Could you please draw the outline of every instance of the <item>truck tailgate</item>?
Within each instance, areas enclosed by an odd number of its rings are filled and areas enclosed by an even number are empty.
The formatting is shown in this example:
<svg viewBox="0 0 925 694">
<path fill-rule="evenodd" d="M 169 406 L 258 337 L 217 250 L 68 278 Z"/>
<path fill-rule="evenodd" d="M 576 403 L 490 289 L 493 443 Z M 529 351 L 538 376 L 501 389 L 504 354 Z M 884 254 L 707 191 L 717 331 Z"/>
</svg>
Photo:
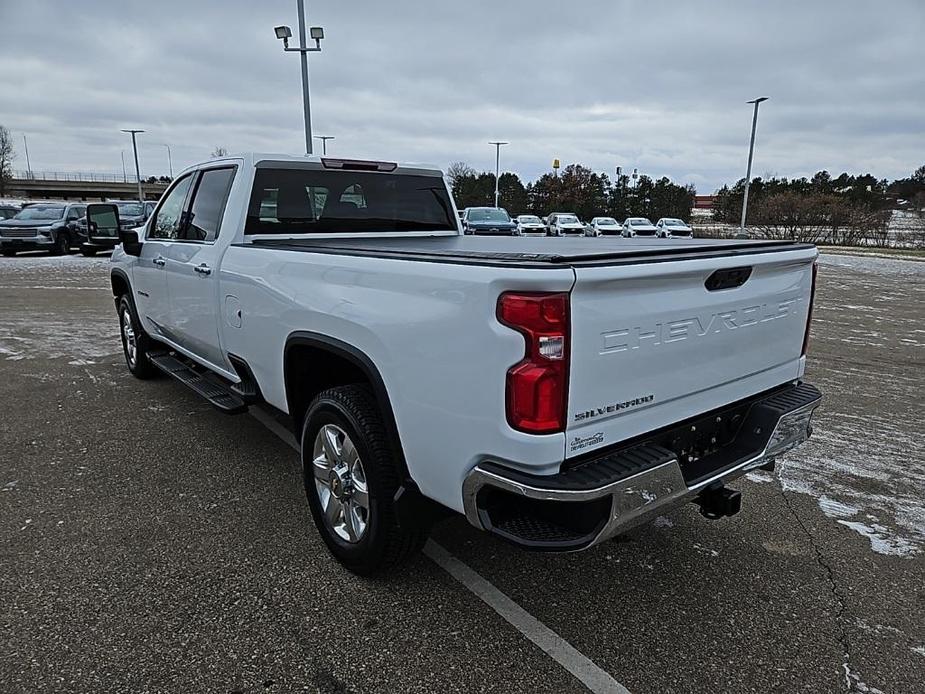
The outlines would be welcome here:
<svg viewBox="0 0 925 694">
<path fill-rule="evenodd" d="M 756 253 L 652 262 L 574 265 L 576 280 L 571 296 L 571 355 L 566 456 L 571 457 L 623 441 L 729 404 L 802 377 L 805 361 L 801 355 L 812 289 L 812 265 L 817 254 L 815 247 L 814 248 L 756 249 Z"/>
</svg>

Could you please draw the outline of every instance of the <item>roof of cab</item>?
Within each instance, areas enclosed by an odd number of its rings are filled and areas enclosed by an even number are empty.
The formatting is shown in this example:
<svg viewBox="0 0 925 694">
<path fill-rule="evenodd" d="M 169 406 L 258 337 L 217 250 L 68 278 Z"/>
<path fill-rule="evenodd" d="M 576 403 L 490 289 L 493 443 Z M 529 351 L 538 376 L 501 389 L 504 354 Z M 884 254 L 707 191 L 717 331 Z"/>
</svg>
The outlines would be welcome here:
<svg viewBox="0 0 925 694">
<path fill-rule="evenodd" d="M 351 156 L 324 156 L 315 154 L 295 155 L 280 153 L 247 152 L 238 154 L 232 154 L 208 160 L 189 168 L 198 168 L 206 164 L 214 164 L 223 162 L 238 163 L 242 161 L 246 167 L 254 167 L 262 163 L 272 163 L 276 162 L 289 164 L 306 163 L 312 163 L 323 166 L 323 160 L 344 161 L 355 161 L 393 163 L 404 173 L 420 172 L 432 175 L 443 175 L 443 171 L 437 166 L 428 163 L 412 162 L 404 162 L 393 160 Z"/>
</svg>

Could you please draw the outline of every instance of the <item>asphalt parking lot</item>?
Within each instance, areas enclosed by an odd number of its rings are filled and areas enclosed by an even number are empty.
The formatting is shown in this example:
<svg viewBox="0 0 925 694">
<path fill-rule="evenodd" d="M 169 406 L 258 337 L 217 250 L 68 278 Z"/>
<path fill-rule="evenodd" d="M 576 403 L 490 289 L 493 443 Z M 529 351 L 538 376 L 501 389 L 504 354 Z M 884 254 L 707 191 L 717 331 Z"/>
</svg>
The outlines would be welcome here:
<svg viewBox="0 0 925 694">
<path fill-rule="evenodd" d="M 310 522 L 294 451 L 252 416 L 224 417 L 174 381 L 135 381 L 124 368 L 107 277 L 108 259 L 23 257 L 0 258 L 0 692 L 151 692 L 574 692 L 587 687 L 426 555 L 389 580 L 359 580 L 330 559 Z M 473 530 L 459 517 L 436 528 L 434 541 L 501 591 L 631 692 L 925 692 L 925 455 L 920 449 L 925 357 L 925 262 L 842 256 L 822 256 L 807 378 L 826 394 L 813 439 L 770 473 L 755 473 L 742 481 L 743 511 L 730 520 L 707 522 L 692 505 L 585 553 L 550 556 L 524 553 Z"/>
</svg>

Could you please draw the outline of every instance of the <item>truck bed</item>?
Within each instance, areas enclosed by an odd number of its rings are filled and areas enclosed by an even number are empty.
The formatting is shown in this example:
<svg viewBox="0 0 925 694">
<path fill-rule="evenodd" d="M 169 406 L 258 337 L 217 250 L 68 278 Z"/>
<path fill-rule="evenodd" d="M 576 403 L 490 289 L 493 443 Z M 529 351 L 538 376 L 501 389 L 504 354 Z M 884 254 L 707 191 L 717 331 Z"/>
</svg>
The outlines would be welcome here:
<svg viewBox="0 0 925 694">
<path fill-rule="evenodd" d="M 787 241 L 709 239 L 657 239 L 590 237 L 569 238 L 555 237 L 491 237 L 468 235 L 463 236 L 400 237 L 348 239 L 344 238 L 252 239 L 250 245 L 303 252 L 380 257 L 394 259 L 462 264 L 545 267 L 567 265 L 583 266 L 651 263 L 697 258 L 732 257 L 742 254 L 765 253 L 811 248 L 810 244 Z"/>
</svg>

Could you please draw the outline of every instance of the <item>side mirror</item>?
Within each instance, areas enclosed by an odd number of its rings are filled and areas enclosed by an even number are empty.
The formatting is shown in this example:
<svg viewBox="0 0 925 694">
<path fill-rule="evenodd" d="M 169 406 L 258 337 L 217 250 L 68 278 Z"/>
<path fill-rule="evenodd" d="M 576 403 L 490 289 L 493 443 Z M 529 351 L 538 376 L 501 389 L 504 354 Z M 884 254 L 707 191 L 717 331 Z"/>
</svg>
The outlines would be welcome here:
<svg viewBox="0 0 925 694">
<path fill-rule="evenodd" d="M 133 231 L 123 231 L 120 227 L 118 210 L 117 206 L 110 204 L 89 204 L 87 210 L 88 238 L 105 236 L 111 238 L 118 237 L 122 243 L 125 253 L 136 256 L 140 254 L 141 246 L 137 234 Z"/>
</svg>

